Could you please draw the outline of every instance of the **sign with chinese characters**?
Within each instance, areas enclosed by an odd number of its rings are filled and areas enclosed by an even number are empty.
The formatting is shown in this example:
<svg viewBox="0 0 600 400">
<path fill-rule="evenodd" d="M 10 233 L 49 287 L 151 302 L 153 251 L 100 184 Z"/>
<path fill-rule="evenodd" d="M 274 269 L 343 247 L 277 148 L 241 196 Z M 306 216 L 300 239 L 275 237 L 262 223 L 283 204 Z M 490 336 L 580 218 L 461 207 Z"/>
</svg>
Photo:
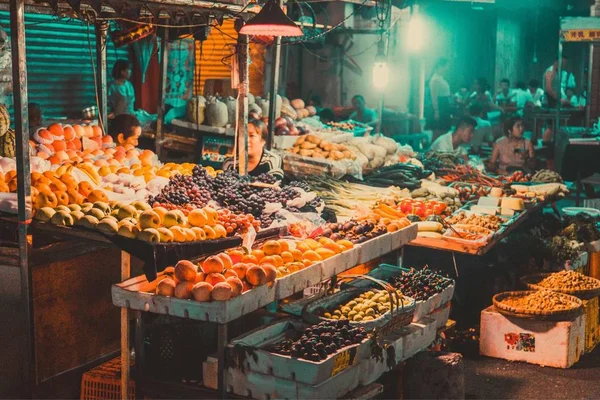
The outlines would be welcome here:
<svg viewBox="0 0 600 400">
<path fill-rule="evenodd" d="M 562 30 L 561 33 L 562 40 L 568 42 L 600 42 L 600 29 L 570 29 L 568 30 Z"/>
</svg>

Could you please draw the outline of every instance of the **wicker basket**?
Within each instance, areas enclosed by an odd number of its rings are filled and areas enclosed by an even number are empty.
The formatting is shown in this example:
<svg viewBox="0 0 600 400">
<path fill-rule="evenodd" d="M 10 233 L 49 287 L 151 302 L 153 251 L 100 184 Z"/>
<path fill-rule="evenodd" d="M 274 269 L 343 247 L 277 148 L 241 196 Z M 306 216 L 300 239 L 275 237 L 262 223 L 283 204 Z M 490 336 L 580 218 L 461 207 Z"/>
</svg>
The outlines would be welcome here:
<svg viewBox="0 0 600 400">
<path fill-rule="evenodd" d="M 536 284 L 552 274 L 550 273 L 535 273 L 537 274 L 532 274 L 521 277 L 521 282 L 526 285 L 528 289 L 535 290 L 549 290 L 555 292 L 562 293 L 577 297 L 583 300 L 587 300 L 591 299 L 600 295 L 600 280 L 595 279 L 597 282 L 597 288 L 593 289 L 581 290 L 570 290 L 555 288 L 550 288 L 539 286 Z"/>
<path fill-rule="evenodd" d="M 117 357 L 83 374 L 81 384 L 80 400 L 121 400 L 121 357 Z M 135 382 L 130 379 L 127 399 L 135 399 Z"/>
<path fill-rule="evenodd" d="M 417 302 L 413 299 L 403 295 L 403 302 L 394 289 L 388 284 L 384 282 L 367 275 L 345 275 L 339 279 L 364 279 L 372 281 L 387 291 L 390 298 L 391 310 L 371 321 L 359 322 L 350 321 L 351 325 L 363 328 L 368 331 L 372 331 L 376 329 L 389 328 L 393 329 L 409 325 L 412 321 Z M 309 303 L 303 308 L 302 313 L 303 318 L 307 321 L 315 324 L 330 320 L 319 315 L 319 310 L 329 306 L 333 303 L 338 304 L 346 301 L 351 298 L 354 298 L 364 292 L 369 291 L 369 288 L 355 288 L 346 289 L 331 296 L 321 296 L 316 296 L 315 300 Z"/>
<path fill-rule="evenodd" d="M 509 297 L 523 297 L 536 292 L 536 291 L 531 290 L 529 291 L 517 291 L 505 292 L 497 294 L 493 297 L 493 303 L 496 308 L 501 314 L 512 317 L 521 318 L 558 321 L 563 320 L 570 320 L 583 312 L 583 302 L 578 298 L 570 295 L 559 293 L 559 295 L 565 297 L 573 303 L 573 307 L 567 310 L 549 311 L 536 311 L 513 307 L 502 302 Z"/>
</svg>

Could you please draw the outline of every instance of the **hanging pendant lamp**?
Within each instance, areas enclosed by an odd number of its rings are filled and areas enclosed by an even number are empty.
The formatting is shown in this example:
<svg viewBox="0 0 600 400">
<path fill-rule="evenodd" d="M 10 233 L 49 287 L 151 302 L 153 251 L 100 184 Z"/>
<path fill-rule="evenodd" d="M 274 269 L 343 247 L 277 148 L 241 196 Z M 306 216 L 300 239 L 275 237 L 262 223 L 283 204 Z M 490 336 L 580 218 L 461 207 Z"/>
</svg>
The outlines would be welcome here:
<svg viewBox="0 0 600 400">
<path fill-rule="evenodd" d="M 239 32 L 240 34 L 247 35 L 273 36 L 292 37 L 303 36 L 303 30 L 293 22 L 283 11 L 279 5 L 277 0 L 268 0 L 258 14 L 244 25 Z"/>
</svg>

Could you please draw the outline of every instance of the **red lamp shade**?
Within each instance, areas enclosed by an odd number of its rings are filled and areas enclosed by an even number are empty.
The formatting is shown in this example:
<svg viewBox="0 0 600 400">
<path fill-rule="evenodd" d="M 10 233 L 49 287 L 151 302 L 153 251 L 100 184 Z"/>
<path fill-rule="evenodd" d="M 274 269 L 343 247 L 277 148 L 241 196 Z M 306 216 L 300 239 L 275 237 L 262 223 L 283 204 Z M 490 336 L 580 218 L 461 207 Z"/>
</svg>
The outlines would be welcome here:
<svg viewBox="0 0 600 400">
<path fill-rule="evenodd" d="M 302 29 L 298 26 L 286 15 L 278 4 L 276 0 L 268 0 L 267 2 L 258 14 L 250 20 L 240 29 L 239 33 L 245 35 L 275 36 L 292 37 L 303 36 Z"/>
</svg>

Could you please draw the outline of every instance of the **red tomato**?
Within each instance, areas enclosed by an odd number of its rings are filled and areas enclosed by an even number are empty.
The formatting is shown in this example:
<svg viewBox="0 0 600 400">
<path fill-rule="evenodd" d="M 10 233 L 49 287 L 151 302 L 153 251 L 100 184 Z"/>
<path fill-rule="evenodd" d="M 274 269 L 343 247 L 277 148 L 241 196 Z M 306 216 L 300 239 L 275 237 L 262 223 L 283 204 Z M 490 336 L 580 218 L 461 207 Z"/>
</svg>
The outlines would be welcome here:
<svg viewBox="0 0 600 400">
<path fill-rule="evenodd" d="M 412 210 L 413 206 L 412 201 L 403 200 L 400 204 L 400 209 L 402 213 L 408 214 L 412 212 Z"/>
<path fill-rule="evenodd" d="M 433 209 L 433 210 L 436 215 L 440 215 L 446 210 L 447 206 L 445 203 L 437 203 Z"/>
<path fill-rule="evenodd" d="M 420 217 L 423 218 L 426 216 L 426 211 L 427 211 L 425 207 L 424 206 L 414 207 L 414 214 L 415 214 Z"/>
</svg>

